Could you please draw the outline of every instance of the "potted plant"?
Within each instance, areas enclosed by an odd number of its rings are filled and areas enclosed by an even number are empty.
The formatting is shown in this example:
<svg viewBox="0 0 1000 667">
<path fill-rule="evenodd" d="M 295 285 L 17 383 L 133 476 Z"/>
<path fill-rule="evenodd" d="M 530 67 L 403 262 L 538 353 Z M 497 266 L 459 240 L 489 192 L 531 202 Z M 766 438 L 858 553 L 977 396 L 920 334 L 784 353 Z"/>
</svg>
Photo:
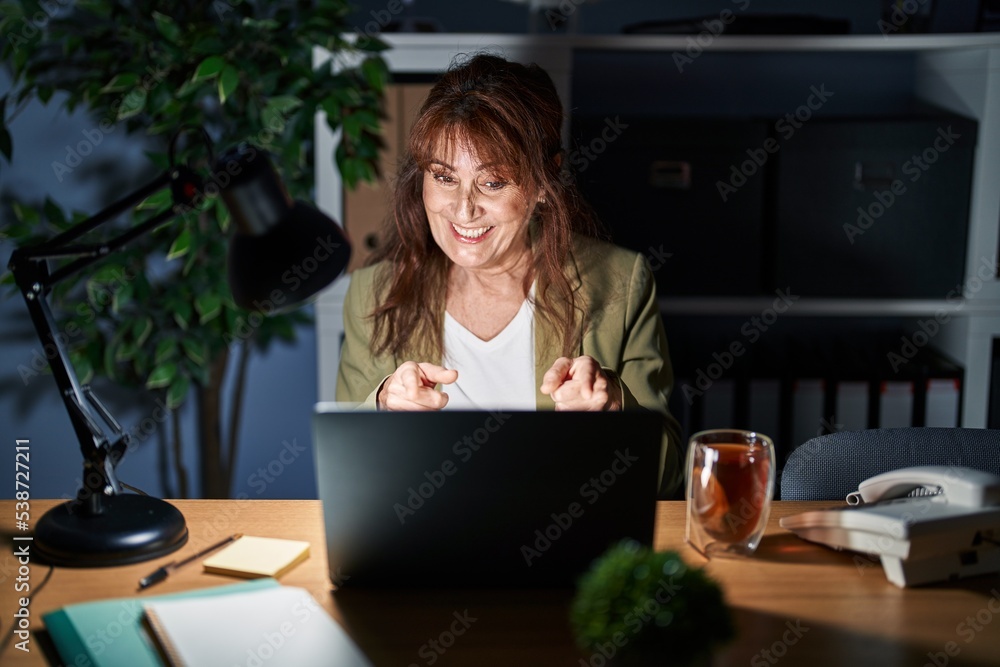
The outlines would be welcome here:
<svg viewBox="0 0 1000 667">
<path fill-rule="evenodd" d="M 719 586 L 701 570 L 689 567 L 675 551 L 657 552 L 632 540 L 625 540 L 609 548 L 580 580 L 571 608 L 571 624 L 579 647 L 592 655 L 591 663 L 623 666 L 668 664 L 682 666 L 709 664 L 713 650 L 733 637 L 735 627 Z"/>
<path fill-rule="evenodd" d="M 75 3 L 0 1 L 1 54 L 12 70 L 13 88 L 0 98 L 0 152 L 8 161 L 16 150 L 8 126 L 29 99 L 89 110 L 94 123 L 52 169 L 60 182 L 83 162 L 103 136 L 122 129 L 146 142 L 148 159 L 160 174 L 168 168 L 168 152 L 173 141 L 176 162 L 205 169 L 206 144 L 193 138 L 203 129 L 219 152 L 246 142 L 272 154 L 292 198 L 309 199 L 313 183 L 313 131 L 316 112 L 323 111 L 331 128 L 343 130 L 335 158 L 346 185 L 374 179 L 379 148 L 379 107 L 388 71 L 378 52 L 386 47 L 376 39 L 346 41 L 348 4 L 342 0 L 177 2 L 81 0 Z M 82 381 L 98 376 L 153 392 L 173 413 L 172 439 L 179 496 L 191 493 L 182 461 L 177 408 L 192 397 L 197 404 L 202 497 L 228 497 L 236 458 L 243 393 L 250 354 L 277 339 L 294 340 L 296 325 L 308 320 L 301 312 L 267 317 L 235 306 L 225 276 L 225 232 L 229 222 L 227 210 L 210 189 L 210 177 L 197 209 L 126 247 L 94 271 L 59 283 L 50 298 L 62 331 L 79 332 L 70 341 L 72 362 Z M 13 204 L 2 233 L 19 245 L 48 238 L 86 216 L 66 214 L 54 201 L 38 205 Z M 163 191 L 143 202 L 126 225 L 169 207 L 169 192 Z M 332 60 L 313 66 L 313 47 L 326 47 Z M 223 380 L 235 374 L 233 394 L 223 401 Z"/>
</svg>

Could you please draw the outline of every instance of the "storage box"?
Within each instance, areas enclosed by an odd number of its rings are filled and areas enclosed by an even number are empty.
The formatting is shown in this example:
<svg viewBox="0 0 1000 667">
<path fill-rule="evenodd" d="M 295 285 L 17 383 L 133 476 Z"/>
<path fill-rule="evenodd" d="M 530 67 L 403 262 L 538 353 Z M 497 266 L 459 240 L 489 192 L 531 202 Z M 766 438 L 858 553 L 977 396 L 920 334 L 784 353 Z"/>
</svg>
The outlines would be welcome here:
<svg viewBox="0 0 1000 667">
<path fill-rule="evenodd" d="M 781 148 L 775 162 L 773 251 L 771 287 L 786 287 L 803 296 L 909 298 L 944 299 L 963 282 L 969 221 L 970 190 L 977 123 L 952 114 L 925 118 L 834 120 L 816 119 L 804 124 Z"/>
<path fill-rule="evenodd" d="M 570 165 L 577 173 L 579 187 L 617 243 L 646 255 L 654 271 L 659 295 L 751 295 L 761 292 L 761 226 L 766 163 L 757 165 L 746 151 L 761 148 L 767 139 L 767 123 L 753 120 L 693 120 L 666 118 L 574 117 L 572 127 L 573 148 L 569 154 Z M 735 191 L 720 194 L 718 183 L 730 183 L 734 168 L 743 177 Z M 745 173 L 741 172 L 741 165 L 749 160 Z"/>
</svg>

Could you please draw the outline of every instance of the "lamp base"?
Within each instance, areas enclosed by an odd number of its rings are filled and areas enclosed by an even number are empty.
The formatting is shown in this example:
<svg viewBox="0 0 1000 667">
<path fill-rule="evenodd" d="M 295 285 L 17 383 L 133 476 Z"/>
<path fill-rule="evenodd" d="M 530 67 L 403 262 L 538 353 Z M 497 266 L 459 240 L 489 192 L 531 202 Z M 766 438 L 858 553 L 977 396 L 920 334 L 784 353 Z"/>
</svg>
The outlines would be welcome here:
<svg viewBox="0 0 1000 667">
<path fill-rule="evenodd" d="M 160 499 L 141 495 L 104 496 L 100 500 L 101 510 L 95 513 L 83 503 L 70 501 L 50 509 L 36 524 L 34 546 L 38 557 L 51 565 L 69 567 L 106 567 L 140 562 L 169 554 L 184 545 L 188 538 L 188 531 L 182 514 L 175 507 Z"/>
</svg>

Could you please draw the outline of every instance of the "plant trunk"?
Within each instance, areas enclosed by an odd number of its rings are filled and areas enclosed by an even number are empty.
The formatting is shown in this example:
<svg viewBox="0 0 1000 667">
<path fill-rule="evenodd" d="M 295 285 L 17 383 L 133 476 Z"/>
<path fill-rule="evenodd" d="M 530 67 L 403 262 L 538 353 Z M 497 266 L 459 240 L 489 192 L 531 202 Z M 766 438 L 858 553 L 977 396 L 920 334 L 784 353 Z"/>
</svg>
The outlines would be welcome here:
<svg viewBox="0 0 1000 667">
<path fill-rule="evenodd" d="M 198 423 L 201 466 L 201 497 L 213 499 L 229 497 L 228 483 L 230 462 L 224 459 L 222 432 L 222 392 L 229 353 L 228 348 L 224 348 L 216 358 L 212 360 L 209 370 L 209 385 L 198 387 Z"/>
<path fill-rule="evenodd" d="M 183 462 L 183 449 L 181 435 L 181 425 L 180 414 L 178 410 L 171 410 L 172 424 L 173 459 L 175 467 L 175 474 L 177 479 L 179 498 L 188 498 L 189 494 L 187 470 Z"/>
<path fill-rule="evenodd" d="M 229 419 L 228 445 L 226 457 L 228 464 L 228 475 L 226 480 L 227 490 L 232 491 L 233 487 L 233 476 L 236 466 L 239 432 L 246 381 L 246 376 L 250 358 L 252 337 L 242 341 L 239 345 L 239 351 L 237 373 Z"/>
</svg>

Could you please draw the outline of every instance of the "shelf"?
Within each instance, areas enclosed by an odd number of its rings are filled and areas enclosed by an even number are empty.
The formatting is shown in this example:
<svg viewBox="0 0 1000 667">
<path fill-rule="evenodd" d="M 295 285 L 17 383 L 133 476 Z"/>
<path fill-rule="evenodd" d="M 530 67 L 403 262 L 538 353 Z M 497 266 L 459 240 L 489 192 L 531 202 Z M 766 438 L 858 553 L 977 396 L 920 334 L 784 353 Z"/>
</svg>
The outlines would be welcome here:
<svg viewBox="0 0 1000 667">
<path fill-rule="evenodd" d="M 970 34 L 936 34 L 887 36 L 877 35 L 807 35 L 797 36 L 781 35 L 723 36 L 703 39 L 704 44 L 698 44 L 706 51 L 771 51 L 794 52 L 869 51 L 930 51 L 1000 47 L 1000 33 L 974 33 Z M 682 51 L 688 48 L 696 35 L 566 35 L 435 33 L 410 34 L 406 33 L 384 33 L 379 37 L 395 49 L 404 50 L 445 48 L 458 50 L 488 48 L 491 44 L 501 48 L 541 46 L 574 50 L 588 49 L 605 50 Z"/>
<path fill-rule="evenodd" d="M 963 301 L 931 299 L 856 299 L 810 298 L 806 297 L 795 301 L 792 305 L 782 312 L 782 316 L 821 316 L 844 317 L 860 316 L 913 317 L 935 316 L 943 313 L 951 317 L 989 314 L 994 316 L 1000 309 L 1000 301 L 983 299 Z M 717 315 L 724 316 L 757 315 L 773 306 L 775 297 L 660 297 L 657 302 L 665 315 Z"/>
</svg>

